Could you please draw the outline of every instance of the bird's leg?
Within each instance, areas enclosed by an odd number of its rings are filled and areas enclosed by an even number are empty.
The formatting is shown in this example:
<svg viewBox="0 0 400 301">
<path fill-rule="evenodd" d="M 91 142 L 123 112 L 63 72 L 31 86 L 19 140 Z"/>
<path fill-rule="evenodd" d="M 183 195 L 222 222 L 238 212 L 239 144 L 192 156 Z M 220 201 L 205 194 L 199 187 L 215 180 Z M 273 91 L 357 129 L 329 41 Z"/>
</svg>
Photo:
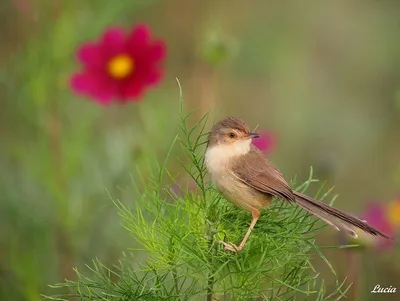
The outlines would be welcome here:
<svg viewBox="0 0 400 301">
<path fill-rule="evenodd" d="M 227 243 L 223 241 L 219 241 L 219 243 L 223 244 L 225 246 L 225 250 L 234 251 L 232 252 L 237 252 L 241 251 L 244 247 L 246 242 L 250 235 L 256 223 L 260 216 L 260 212 L 257 210 L 252 210 L 252 220 L 247 232 L 239 245 L 240 246 L 237 246 L 233 244 Z"/>
</svg>

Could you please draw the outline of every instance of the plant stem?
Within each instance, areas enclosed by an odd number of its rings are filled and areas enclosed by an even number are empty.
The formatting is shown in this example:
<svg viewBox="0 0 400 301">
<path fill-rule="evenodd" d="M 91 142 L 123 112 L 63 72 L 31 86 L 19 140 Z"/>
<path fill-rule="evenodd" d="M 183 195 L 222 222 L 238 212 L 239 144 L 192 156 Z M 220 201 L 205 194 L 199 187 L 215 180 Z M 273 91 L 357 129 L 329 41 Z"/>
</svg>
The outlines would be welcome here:
<svg viewBox="0 0 400 301">
<path fill-rule="evenodd" d="M 359 291 L 360 285 L 360 277 L 361 273 L 360 268 L 360 262 L 359 264 L 360 258 L 360 254 L 358 250 L 348 249 L 346 250 L 347 264 L 347 274 L 350 281 L 351 283 L 352 281 L 352 286 L 348 294 L 348 298 L 351 300 L 358 300 L 360 289 Z"/>
<path fill-rule="evenodd" d="M 207 292 L 206 301 L 212 301 L 213 299 L 213 291 L 214 277 L 212 275 L 212 271 L 209 271 L 208 282 Z"/>
<path fill-rule="evenodd" d="M 56 103 L 52 109 L 52 113 L 49 117 L 48 129 L 49 137 L 49 143 L 54 175 L 54 184 L 57 188 L 57 192 L 56 199 L 58 200 L 57 209 L 56 232 L 55 230 L 56 239 L 55 239 L 58 251 L 60 255 L 60 271 L 62 278 L 72 280 L 75 274 L 72 269 L 74 262 L 74 252 L 69 231 L 68 230 L 69 217 L 68 208 L 68 201 L 65 199 L 67 195 L 67 179 L 64 172 L 64 163 L 62 143 L 62 125 L 60 120 L 59 111 Z M 61 219 L 64 215 L 64 221 Z"/>
<path fill-rule="evenodd" d="M 175 267 L 173 270 L 172 268 L 172 275 L 173 275 L 175 290 L 178 297 L 179 295 L 179 284 L 178 280 L 177 271 Z"/>
<path fill-rule="evenodd" d="M 213 275 L 214 273 L 214 254 L 216 249 L 213 247 L 214 243 L 214 237 L 209 225 L 207 233 L 208 231 L 209 242 L 208 246 L 209 252 L 210 255 L 208 259 L 210 269 L 209 270 L 207 284 L 207 290 L 206 301 L 212 301 L 213 299 L 213 286 L 215 282 L 215 279 Z"/>
</svg>

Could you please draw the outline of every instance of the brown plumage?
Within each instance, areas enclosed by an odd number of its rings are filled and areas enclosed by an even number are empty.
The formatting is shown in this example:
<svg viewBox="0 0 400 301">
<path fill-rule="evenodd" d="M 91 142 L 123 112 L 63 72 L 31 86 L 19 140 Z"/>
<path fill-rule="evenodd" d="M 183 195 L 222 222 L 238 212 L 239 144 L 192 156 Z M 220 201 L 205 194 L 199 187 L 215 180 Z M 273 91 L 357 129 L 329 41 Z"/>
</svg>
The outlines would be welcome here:
<svg viewBox="0 0 400 301">
<path fill-rule="evenodd" d="M 253 219 L 248 231 L 238 247 L 221 241 L 225 245 L 225 249 L 233 251 L 240 251 L 244 246 L 250 234 L 260 215 L 261 208 L 268 205 L 273 197 L 277 197 L 283 200 L 296 204 L 338 230 L 344 230 L 353 236 L 357 237 L 354 227 L 372 235 L 381 236 L 387 239 L 393 239 L 377 229 L 370 226 L 364 221 L 352 215 L 300 193 L 292 190 L 280 172 L 266 157 L 262 152 L 251 144 L 251 139 L 259 136 L 255 133 L 251 133 L 247 125 L 241 120 L 233 117 L 229 117 L 217 123 L 213 128 L 209 136 L 208 144 L 205 161 L 208 170 L 217 187 L 226 198 L 236 205 L 252 213 Z"/>
</svg>

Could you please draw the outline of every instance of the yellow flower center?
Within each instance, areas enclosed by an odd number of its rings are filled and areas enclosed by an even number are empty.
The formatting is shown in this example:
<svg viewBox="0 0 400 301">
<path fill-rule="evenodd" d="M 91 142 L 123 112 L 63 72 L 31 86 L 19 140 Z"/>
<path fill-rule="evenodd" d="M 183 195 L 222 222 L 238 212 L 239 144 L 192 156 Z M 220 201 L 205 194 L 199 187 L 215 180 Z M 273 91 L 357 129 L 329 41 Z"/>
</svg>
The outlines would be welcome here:
<svg viewBox="0 0 400 301">
<path fill-rule="evenodd" d="M 121 79 L 125 78 L 133 72 L 135 66 L 134 61 L 130 56 L 126 55 L 118 55 L 114 57 L 108 62 L 108 71 L 111 76 L 117 79 Z"/>
<path fill-rule="evenodd" d="M 387 214 L 389 218 L 389 219 L 394 225 L 399 226 L 400 224 L 400 201 L 394 201 L 390 203 L 389 202 L 387 209 Z"/>
</svg>

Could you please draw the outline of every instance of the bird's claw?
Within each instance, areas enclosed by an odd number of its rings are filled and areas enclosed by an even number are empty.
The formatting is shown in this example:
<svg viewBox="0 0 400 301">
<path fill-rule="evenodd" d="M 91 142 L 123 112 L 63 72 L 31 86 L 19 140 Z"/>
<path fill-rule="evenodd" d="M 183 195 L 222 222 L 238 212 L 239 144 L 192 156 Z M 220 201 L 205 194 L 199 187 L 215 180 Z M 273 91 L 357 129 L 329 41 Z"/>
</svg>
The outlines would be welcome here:
<svg viewBox="0 0 400 301">
<path fill-rule="evenodd" d="M 219 241 L 220 244 L 224 245 L 224 248 L 225 250 L 235 252 L 235 253 L 241 251 L 242 249 L 242 247 L 240 246 L 236 246 L 236 245 L 232 243 L 228 243 L 223 241 Z"/>
</svg>

